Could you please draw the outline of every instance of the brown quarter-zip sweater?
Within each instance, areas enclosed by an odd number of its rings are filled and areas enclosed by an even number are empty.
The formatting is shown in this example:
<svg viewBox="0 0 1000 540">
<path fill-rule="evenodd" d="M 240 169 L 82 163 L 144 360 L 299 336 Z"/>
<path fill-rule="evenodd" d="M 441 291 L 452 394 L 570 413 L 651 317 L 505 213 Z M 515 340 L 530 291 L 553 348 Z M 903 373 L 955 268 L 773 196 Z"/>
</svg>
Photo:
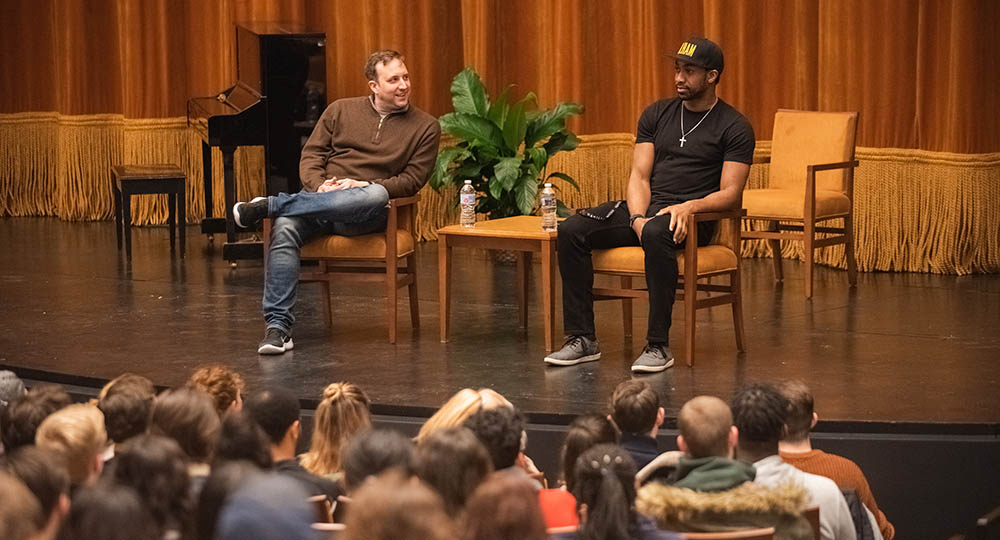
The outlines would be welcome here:
<svg viewBox="0 0 1000 540">
<path fill-rule="evenodd" d="M 441 131 L 437 119 L 411 105 L 405 110 L 392 113 L 383 119 L 375 109 L 368 96 L 336 100 L 326 108 L 303 149 L 300 164 L 300 177 L 305 190 L 314 191 L 328 178 L 349 178 L 383 185 L 391 198 L 411 196 L 418 192 L 428 179 L 436 158 Z"/>
</svg>

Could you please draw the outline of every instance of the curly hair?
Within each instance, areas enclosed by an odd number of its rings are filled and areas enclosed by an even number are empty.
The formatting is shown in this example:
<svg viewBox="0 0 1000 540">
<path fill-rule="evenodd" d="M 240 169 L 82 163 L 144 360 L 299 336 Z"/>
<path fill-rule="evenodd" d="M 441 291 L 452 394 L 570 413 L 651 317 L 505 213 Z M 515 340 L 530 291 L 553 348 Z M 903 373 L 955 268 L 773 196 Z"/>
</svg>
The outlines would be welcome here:
<svg viewBox="0 0 1000 540">
<path fill-rule="evenodd" d="M 215 408 L 220 416 L 226 413 L 233 404 L 240 400 L 245 387 L 244 380 L 240 374 L 228 367 L 220 364 L 213 364 L 199 367 L 191 376 L 187 384 L 190 387 L 203 391 L 212 397 Z"/>
</svg>

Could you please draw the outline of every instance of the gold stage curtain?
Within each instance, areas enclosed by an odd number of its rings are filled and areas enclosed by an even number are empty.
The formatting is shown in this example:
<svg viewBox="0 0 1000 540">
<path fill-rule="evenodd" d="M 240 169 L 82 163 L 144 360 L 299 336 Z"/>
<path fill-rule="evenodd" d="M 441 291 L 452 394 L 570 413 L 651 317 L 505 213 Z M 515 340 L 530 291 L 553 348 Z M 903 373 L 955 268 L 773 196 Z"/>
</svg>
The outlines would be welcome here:
<svg viewBox="0 0 1000 540">
<path fill-rule="evenodd" d="M 65 219 L 104 219 L 112 215 L 108 169 L 111 163 L 172 161 L 187 169 L 189 221 L 203 216 L 199 144 L 184 128 L 185 103 L 188 97 L 213 94 L 235 82 L 235 24 L 248 21 L 286 21 L 306 24 L 327 32 L 327 95 L 330 100 L 367 92 L 361 65 L 371 49 L 397 48 L 406 54 L 414 85 L 414 104 L 437 116 L 450 111 L 450 78 L 465 65 L 476 66 L 493 94 L 512 82 L 520 93 L 534 90 L 543 106 L 566 99 L 584 103 L 587 112 L 571 124 L 581 134 L 633 133 L 639 113 L 652 101 L 673 95 L 671 53 L 688 35 L 706 35 L 724 47 L 727 62 L 719 94 L 749 117 L 762 144 L 770 139 L 774 112 L 781 107 L 824 110 L 857 110 L 860 114 L 858 144 L 874 162 L 900 163 L 885 180 L 878 205 L 917 204 L 907 189 L 928 189 L 926 182 L 955 186 L 959 193 L 984 193 L 975 211 L 951 223 L 959 229 L 921 229 L 911 220 L 897 251 L 966 231 L 961 224 L 996 210 L 996 183 L 940 163 L 971 163 L 996 178 L 995 154 L 1000 151 L 1000 110 L 994 57 L 1000 48 L 1000 2 L 991 0 L 374 0 L 6 0 L 0 3 L 0 215 L 55 215 Z M 240 195 L 263 192 L 260 149 L 244 149 L 237 156 Z M 132 215 L 137 223 L 162 223 L 166 215 L 163 199 L 137 198 Z M 929 267 L 927 262 L 893 256 L 892 269 L 961 271 L 981 264 Z M 997 265 L 997 231 L 988 232 L 976 245 L 991 246 L 987 259 Z M 867 234 L 880 234 L 896 225 L 874 215 Z"/>
</svg>

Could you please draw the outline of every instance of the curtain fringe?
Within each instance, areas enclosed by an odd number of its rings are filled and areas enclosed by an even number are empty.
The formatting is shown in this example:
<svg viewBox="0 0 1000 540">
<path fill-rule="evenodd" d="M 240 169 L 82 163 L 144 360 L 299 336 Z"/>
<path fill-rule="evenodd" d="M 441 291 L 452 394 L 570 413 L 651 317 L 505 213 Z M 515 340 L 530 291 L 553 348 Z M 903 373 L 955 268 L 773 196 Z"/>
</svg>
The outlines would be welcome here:
<svg viewBox="0 0 1000 540">
<path fill-rule="evenodd" d="M 855 175 L 855 240 L 858 269 L 864 271 L 912 271 L 963 275 L 1000 271 L 1000 153 L 971 155 L 896 148 L 857 148 L 860 164 Z M 188 223 L 197 222 L 205 213 L 203 192 L 200 138 L 186 126 L 185 118 L 127 119 L 120 115 L 63 116 L 56 113 L 21 113 L 0 115 L 0 215 L 21 216 L 54 215 L 66 220 L 109 219 L 113 211 L 109 171 L 112 164 L 174 163 L 187 173 Z M 584 135 L 576 151 L 554 155 L 548 170 L 564 172 L 579 181 L 580 191 L 561 185 L 560 197 L 569 208 L 592 206 L 607 200 L 623 198 L 632 159 L 634 136 L 628 133 Z M 417 217 L 417 235 L 420 240 L 436 239 L 436 229 L 458 221 L 457 195 L 452 187 L 438 192 L 425 186 Z M 265 192 L 262 147 L 238 148 L 236 156 L 237 200 L 245 200 Z M 133 197 L 134 224 L 161 224 L 168 217 L 164 196 Z M 213 148 L 213 211 L 216 216 L 225 215 L 221 153 Z M 843 245 L 820 249 L 815 257 L 818 263 L 845 268 Z M 767 187 L 767 164 L 752 166 L 748 188 Z M 769 256 L 769 250 L 763 241 L 746 241 L 743 247 L 743 256 Z M 802 242 L 782 242 L 782 257 L 802 259 Z M 759 141 L 754 155 L 770 155 L 770 141 Z"/>
</svg>

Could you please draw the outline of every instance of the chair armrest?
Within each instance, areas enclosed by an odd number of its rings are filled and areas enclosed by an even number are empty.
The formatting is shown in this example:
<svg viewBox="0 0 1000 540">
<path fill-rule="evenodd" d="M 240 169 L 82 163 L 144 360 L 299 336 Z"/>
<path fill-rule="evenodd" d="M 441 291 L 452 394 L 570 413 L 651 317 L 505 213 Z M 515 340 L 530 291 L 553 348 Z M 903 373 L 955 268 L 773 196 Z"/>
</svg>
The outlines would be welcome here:
<svg viewBox="0 0 1000 540">
<path fill-rule="evenodd" d="M 390 207 L 394 207 L 398 208 L 406 206 L 414 205 L 419 202 L 420 198 L 419 194 L 408 197 L 402 197 L 390 199 L 389 202 Z"/>
<path fill-rule="evenodd" d="M 716 221 L 724 219 L 734 219 L 738 220 L 746 215 L 746 210 L 742 208 L 731 209 L 731 210 L 708 212 L 701 212 L 693 213 L 689 215 L 690 224 L 706 221 Z"/>
<path fill-rule="evenodd" d="M 859 166 L 859 161 L 855 160 L 850 161 L 820 164 L 808 165 L 807 169 L 815 172 L 839 169 L 853 168 Z"/>
</svg>

